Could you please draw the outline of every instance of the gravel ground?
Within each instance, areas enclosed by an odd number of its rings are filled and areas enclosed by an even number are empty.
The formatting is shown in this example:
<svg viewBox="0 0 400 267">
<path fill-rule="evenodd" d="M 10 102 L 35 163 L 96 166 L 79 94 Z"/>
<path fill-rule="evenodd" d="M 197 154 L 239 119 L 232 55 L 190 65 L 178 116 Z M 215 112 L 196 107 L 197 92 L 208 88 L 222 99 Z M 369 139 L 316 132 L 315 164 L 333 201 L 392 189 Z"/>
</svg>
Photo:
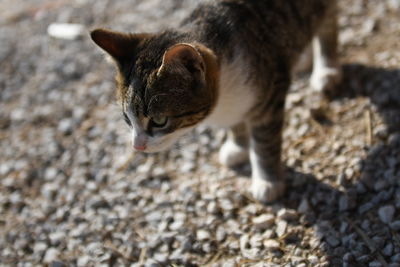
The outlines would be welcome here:
<svg viewBox="0 0 400 267">
<path fill-rule="evenodd" d="M 233 171 L 217 165 L 216 154 L 226 134 L 222 130 L 201 128 L 184 138 L 171 151 L 154 155 L 132 154 L 129 142 L 129 132 L 123 121 L 114 96 L 113 67 L 105 63 L 102 54 L 91 42 L 86 34 L 74 40 L 55 39 L 47 35 L 47 27 L 54 22 L 80 23 L 87 29 L 100 26 L 129 31 L 153 31 L 178 22 L 197 1 L 159 0 L 93 0 L 21 1 L 1 0 L 0 5 L 0 151 L 0 266 L 177 266 L 370 266 L 400 266 L 400 68 L 400 0 L 341 0 L 340 29 L 341 56 L 344 64 L 344 80 L 327 105 L 312 107 L 316 95 L 309 90 L 306 76 L 296 78 L 287 103 L 287 120 L 284 136 L 284 159 L 289 187 L 285 197 L 273 205 L 265 206 L 253 200 L 246 190 L 249 181 L 250 167 L 246 165 Z"/>
</svg>

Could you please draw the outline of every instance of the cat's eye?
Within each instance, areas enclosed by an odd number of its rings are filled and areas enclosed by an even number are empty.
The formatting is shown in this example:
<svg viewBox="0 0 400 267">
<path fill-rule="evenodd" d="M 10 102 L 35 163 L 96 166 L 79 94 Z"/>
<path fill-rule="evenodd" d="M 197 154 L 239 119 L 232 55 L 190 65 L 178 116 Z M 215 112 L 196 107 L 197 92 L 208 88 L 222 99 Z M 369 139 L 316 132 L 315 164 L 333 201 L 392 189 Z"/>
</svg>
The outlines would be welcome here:
<svg viewBox="0 0 400 267">
<path fill-rule="evenodd" d="M 151 121 L 154 126 L 159 128 L 163 127 L 167 124 L 168 120 L 168 118 L 164 116 L 155 116 L 151 118 Z"/>
</svg>

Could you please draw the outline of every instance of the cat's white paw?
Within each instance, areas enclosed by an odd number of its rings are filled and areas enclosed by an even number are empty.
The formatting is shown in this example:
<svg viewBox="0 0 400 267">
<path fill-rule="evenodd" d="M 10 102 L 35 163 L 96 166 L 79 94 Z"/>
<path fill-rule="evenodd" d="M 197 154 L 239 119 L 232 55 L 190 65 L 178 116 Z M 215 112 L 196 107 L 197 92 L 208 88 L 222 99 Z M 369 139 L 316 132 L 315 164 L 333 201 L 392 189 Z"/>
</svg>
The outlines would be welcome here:
<svg viewBox="0 0 400 267">
<path fill-rule="evenodd" d="M 233 167 L 245 162 L 248 160 L 248 149 L 237 144 L 230 139 L 229 140 L 228 138 L 222 146 L 219 153 L 219 162 L 223 165 L 230 167 Z"/>
<path fill-rule="evenodd" d="M 269 203 L 274 201 L 280 197 L 284 193 L 285 189 L 285 185 L 283 181 L 269 181 L 259 178 L 253 177 L 252 180 L 251 188 L 251 192 L 254 198 L 261 202 L 265 203 Z"/>
<path fill-rule="evenodd" d="M 312 90 L 320 92 L 332 90 L 336 87 L 336 85 L 340 83 L 342 75 L 341 74 L 340 68 L 330 67 L 332 68 L 326 67 L 320 67 L 313 70 L 310 80 L 310 83 Z"/>
</svg>

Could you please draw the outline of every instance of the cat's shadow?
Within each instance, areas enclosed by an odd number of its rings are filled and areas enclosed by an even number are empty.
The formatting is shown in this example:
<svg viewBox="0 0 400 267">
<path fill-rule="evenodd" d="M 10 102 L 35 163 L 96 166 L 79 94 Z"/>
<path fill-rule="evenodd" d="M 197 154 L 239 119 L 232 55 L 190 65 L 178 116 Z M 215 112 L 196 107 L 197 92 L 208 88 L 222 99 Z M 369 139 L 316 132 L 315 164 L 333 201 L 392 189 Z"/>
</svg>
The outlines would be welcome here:
<svg viewBox="0 0 400 267">
<path fill-rule="evenodd" d="M 384 266 L 391 262 L 390 256 L 385 255 L 381 250 L 391 242 L 393 247 L 400 246 L 400 236 L 387 224 L 381 221 L 377 212 L 380 207 L 386 205 L 396 206 L 396 193 L 400 196 L 399 179 L 396 169 L 400 164 L 398 155 L 400 151 L 400 69 L 386 69 L 356 64 L 343 65 L 343 81 L 334 95 L 330 100 L 354 99 L 360 97 L 368 98 L 384 121 L 386 126 L 386 141 L 377 141 L 369 148 L 366 158 L 361 161 L 361 172 L 358 179 L 354 182 L 346 182 L 339 187 L 333 187 L 319 180 L 312 174 L 301 173 L 290 168 L 286 168 L 286 176 L 288 180 L 287 194 L 278 202 L 288 208 L 299 209 L 299 203 L 303 203 L 303 215 L 300 223 L 311 226 L 315 229 L 315 237 L 323 242 L 317 247 L 323 250 L 330 266 L 343 266 L 344 257 L 348 262 L 349 266 L 365 266 L 372 261 L 378 261 Z M 250 176 L 251 172 L 248 164 L 235 169 L 239 175 Z M 360 256 L 359 251 L 365 251 Z M 377 183 L 380 179 L 382 184 Z"/>
</svg>

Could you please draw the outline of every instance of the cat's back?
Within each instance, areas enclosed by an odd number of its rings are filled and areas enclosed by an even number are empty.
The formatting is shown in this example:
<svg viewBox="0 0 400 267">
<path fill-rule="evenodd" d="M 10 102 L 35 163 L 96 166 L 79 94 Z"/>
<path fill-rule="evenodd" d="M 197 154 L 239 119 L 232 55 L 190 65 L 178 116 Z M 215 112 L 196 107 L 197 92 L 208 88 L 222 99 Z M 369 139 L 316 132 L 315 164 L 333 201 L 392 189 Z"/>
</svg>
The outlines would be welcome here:
<svg viewBox="0 0 400 267">
<path fill-rule="evenodd" d="M 335 0 L 225 0 L 216 0 L 212 1 L 201 1 L 197 8 L 183 21 L 182 25 L 191 29 L 201 42 L 205 43 L 212 47 L 217 52 L 223 53 L 228 51 L 233 52 L 235 43 L 242 42 L 245 49 L 260 50 L 268 44 L 273 48 L 296 49 L 302 48 L 316 29 L 326 11 Z"/>
</svg>

